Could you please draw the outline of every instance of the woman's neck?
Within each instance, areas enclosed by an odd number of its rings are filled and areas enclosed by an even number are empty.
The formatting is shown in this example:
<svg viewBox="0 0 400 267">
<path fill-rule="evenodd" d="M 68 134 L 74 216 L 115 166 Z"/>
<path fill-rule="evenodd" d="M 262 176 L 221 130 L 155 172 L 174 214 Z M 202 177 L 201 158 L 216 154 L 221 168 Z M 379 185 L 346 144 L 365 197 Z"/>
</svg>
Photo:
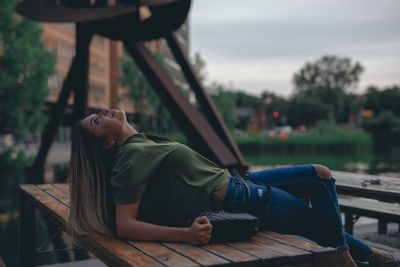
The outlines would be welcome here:
<svg viewBox="0 0 400 267">
<path fill-rule="evenodd" d="M 117 145 L 120 146 L 121 146 L 126 139 L 131 136 L 138 133 L 130 124 L 125 124 L 122 130 L 120 137 L 118 138 Z"/>
</svg>

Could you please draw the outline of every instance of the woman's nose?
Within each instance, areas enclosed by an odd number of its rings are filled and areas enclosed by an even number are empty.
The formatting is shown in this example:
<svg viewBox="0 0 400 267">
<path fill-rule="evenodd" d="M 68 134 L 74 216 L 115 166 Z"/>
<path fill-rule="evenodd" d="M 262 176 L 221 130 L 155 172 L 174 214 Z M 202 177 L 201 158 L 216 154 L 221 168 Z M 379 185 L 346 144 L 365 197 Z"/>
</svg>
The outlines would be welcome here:
<svg viewBox="0 0 400 267">
<path fill-rule="evenodd" d="M 100 113 L 98 114 L 104 115 L 104 116 L 108 114 L 109 110 L 107 109 L 102 109 Z"/>
</svg>

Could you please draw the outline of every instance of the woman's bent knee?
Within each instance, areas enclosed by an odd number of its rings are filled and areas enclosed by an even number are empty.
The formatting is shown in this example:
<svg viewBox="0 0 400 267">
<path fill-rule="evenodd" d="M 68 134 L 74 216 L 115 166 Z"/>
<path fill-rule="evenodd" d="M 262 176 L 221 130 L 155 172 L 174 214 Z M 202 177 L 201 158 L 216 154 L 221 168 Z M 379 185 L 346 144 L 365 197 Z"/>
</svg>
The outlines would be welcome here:
<svg viewBox="0 0 400 267">
<path fill-rule="evenodd" d="M 312 164 L 312 165 L 315 169 L 320 177 L 323 178 L 330 178 L 332 177 L 332 173 L 331 173 L 330 169 L 325 166 L 318 164 Z"/>
</svg>

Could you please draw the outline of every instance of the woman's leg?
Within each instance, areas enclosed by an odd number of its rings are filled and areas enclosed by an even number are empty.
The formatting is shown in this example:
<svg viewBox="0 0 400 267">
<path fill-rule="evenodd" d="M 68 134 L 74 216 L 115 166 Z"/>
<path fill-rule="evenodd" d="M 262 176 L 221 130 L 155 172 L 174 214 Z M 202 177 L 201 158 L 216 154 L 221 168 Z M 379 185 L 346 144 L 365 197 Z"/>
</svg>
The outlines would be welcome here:
<svg viewBox="0 0 400 267">
<path fill-rule="evenodd" d="M 282 190 L 272 187 L 271 188 L 255 184 L 250 181 L 246 181 L 246 184 L 236 177 L 232 177 L 227 190 L 224 200 L 224 210 L 231 212 L 249 212 L 260 218 L 266 228 L 274 231 L 289 234 L 301 235 L 313 240 L 322 245 L 327 246 L 336 247 L 340 253 L 338 253 L 338 260 L 341 266 L 356 266 L 349 253 L 347 245 L 341 231 L 341 227 L 337 227 L 331 223 L 336 216 L 335 212 L 330 216 L 326 216 L 318 213 L 312 208 L 308 206 L 291 194 Z M 268 202 L 263 201 L 269 193 L 269 190 L 274 190 Z M 246 191 L 246 186 L 251 190 L 250 199 L 247 198 Z"/>
<path fill-rule="evenodd" d="M 282 233 L 302 235 L 323 245 L 337 247 L 339 251 L 344 251 L 348 249 L 343 233 L 342 227 L 338 222 L 335 209 L 325 209 L 326 212 L 318 212 L 313 208 L 310 207 L 293 195 L 283 190 L 272 187 L 271 188 L 255 184 L 250 181 L 245 181 L 250 191 L 250 200 L 247 199 L 246 192 L 246 187 L 237 177 L 232 177 L 227 190 L 224 200 L 224 210 L 231 212 L 239 212 L 248 211 L 259 217 L 265 226 L 269 229 Z M 273 190 L 270 199 L 266 202 L 263 201 L 269 193 L 269 190 Z"/>
<path fill-rule="evenodd" d="M 342 221 L 336 193 L 335 181 L 332 177 L 330 170 L 324 166 L 318 165 L 303 165 L 299 166 L 287 167 L 261 171 L 250 173 L 249 176 L 254 179 L 261 182 L 281 189 L 296 195 L 297 196 L 306 196 L 310 197 L 312 207 L 317 213 L 324 214 L 328 213 L 332 214 L 336 213 L 337 218 L 327 224 L 332 224 L 341 225 L 341 231 L 343 232 Z M 343 234 L 350 249 L 352 255 L 356 260 L 365 261 L 369 259 L 371 254 L 371 248 L 365 244 L 346 233 Z M 328 225 L 322 225 L 323 227 L 327 227 Z"/>
</svg>

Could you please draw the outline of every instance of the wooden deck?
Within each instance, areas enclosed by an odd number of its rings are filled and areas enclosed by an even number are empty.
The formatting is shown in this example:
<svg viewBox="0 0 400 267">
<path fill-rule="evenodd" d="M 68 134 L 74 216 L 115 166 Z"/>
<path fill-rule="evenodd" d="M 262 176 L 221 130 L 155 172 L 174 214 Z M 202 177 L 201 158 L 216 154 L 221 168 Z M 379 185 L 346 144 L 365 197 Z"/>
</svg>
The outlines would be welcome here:
<svg viewBox="0 0 400 267">
<path fill-rule="evenodd" d="M 336 260 L 336 249 L 321 247 L 309 241 L 291 236 L 287 236 L 267 231 L 258 234 L 246 242 L 218 243 L 210 244 L 203 246 L 198 246 L 182 243 L 129 241 L 102 235 L 81 236 L 75 240 L 80 246 L 85 248 L 106 264 L 112 266 L 218 266 L 229 265 L 252 266 L 258 265 L 271 266 L 335 266 Z M 66 230 L 66 221 L 68 217 L 70 199 L 67 184 L 44 184 L 42 185 L 21 185 L 20 190 L 21 203 L 20 210 L 20 252 L 21 266 L 34 266 L 35 253 L 34 246 L 34 208 L 38 209 L 46 216 L 55 222 L 62 230 Z"/>
</svg>

